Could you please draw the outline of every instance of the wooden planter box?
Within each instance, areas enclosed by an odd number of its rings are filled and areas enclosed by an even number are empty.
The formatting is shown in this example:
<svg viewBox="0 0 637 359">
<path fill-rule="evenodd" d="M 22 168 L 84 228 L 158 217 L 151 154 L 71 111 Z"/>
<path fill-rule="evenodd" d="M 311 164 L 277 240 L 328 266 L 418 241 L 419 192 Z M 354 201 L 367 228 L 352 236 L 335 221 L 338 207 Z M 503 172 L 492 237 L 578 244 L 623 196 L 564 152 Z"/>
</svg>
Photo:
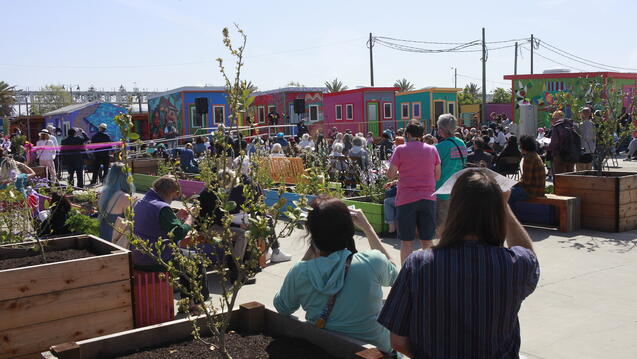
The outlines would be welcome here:
<svg viewBox="0 0 637 359">
<path fill-rule="evenodd" d="M 361 209 L 364 213 L 376 232 L 380 233 L 388 229 L 388 225 L 384 222 L 384 209 L 383 204 L 372 203 L 368 197 L 354 197 L 342 200 L 349 206 L 354 205 L 357 209 Z"/>
<path fill-rule="evenodd" d="M 183 197 L 189 197 L 193 195 L 198 194 L 205 188 L 205 183 L 200 181 L 177 179 L 180 184 Z M 136 190 L 140 192 L 146 192 L 151 188 L 154 181 L 160 177 L 156 176 L 144 174 L 134 173 L 133 178 Z"/>
<path fill-rule="evenodd" d="M 301 322 L 290 316 L 284 316 L 264 308 L 262 304 L 254 302 L 241 305 L 240 309 L 233 311 L 230 328 L 245 333 L 262 334 L 274 337 L 281 337 L 300 338 L 320 347 L 335 356 L 358 359 L 375 359 L 388 358 L 389 356 L 370 345 L 317 328 L 307 323 Z M 192 339 L 192 323 L 186 318 L 156 325 L 76 342 L 69 342 L 54 346 L 49 351 L 41 353 L 41 358 L 52 359 L 98 358 L 120 356 L 142 348 L 157 347 Z M 198 318 L 202 335 L 209 335 L 203 316 Z"/>
<path fill-rule="evenodd" d="M 53 239 L 46 241 L 46 250 L 70 249 L 87 249 L 98 256 L 0 271 L 0 358 L 34 357 L 55 343 L 79 340 L 126 330 L 133 329 L 133 318 L 131 294 L 131 285 L 130 252 L 96 237 L 85 235 Z M 0 246 L 0 259 L 24 257 L 28 250 L 19 248 L 35 244 L 31 242 L 27 243 Z"/>
<path fill-rule="evenodd" d="M 581 198 L 581 223 L 583 228 L 609 232 L 619 232 L 632 230 L 637 228 L 637 173 L 631 172 L 605 172 L 603 176 L 597 176 L 595 171 L 583 171 L 556 175 L 554 182 L 555 195 L 572 196 Z"/>
<path fill-rule="evenodd" d="M 139 159 L 133 159 L 131 162 L 131 168 L 133 173 L 152 175 L 157 175 L 159 167 L 159 161 L 162 159 L 156 158 L 141 158 Z"/>
<path fill-rule="evenodd" d="M 45 175 L 47 174 L 46 167 L 42 166 L 35 166 L 31 168 L 34 170 L 36 178 L 37 177 L 44 178 L 48 177 Z"/>
<path fill-rule="evenodd" d="M 144 192 L 148 191 L 151 187 L 153 182 L 158 178 L 160 178 L 158 176 L 143 174 L 133 173 L 133 179 L 136 191 L 143 192 Z"/>
</svg>

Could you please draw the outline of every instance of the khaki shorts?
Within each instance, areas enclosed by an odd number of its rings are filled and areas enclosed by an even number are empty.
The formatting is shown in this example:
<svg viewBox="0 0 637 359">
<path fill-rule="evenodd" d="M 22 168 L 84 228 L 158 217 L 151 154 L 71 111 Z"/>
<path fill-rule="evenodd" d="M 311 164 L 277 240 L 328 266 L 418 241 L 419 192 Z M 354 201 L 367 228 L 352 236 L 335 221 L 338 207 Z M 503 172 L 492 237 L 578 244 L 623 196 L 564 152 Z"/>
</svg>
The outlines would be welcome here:
<svg viewBox="0 0 637 359">
<path fill-rule="evenodd" d="M 436 204 L 436 226 L 437 228 L 445 224 L 447 216 L 449 209 L 449 204 L 450 200 L 448 199 L 437 199 Z"/>
</svg>

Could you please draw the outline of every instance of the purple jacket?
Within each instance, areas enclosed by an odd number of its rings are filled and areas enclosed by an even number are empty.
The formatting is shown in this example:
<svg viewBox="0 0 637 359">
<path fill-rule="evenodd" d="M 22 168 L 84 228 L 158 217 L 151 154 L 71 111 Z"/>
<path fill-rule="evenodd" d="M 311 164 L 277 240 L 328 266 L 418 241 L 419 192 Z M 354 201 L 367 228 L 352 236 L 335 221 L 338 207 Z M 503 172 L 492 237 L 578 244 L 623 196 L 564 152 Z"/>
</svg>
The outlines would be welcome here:
<svg viewBox="0 0 637 359">
<path fill-rule="evenodd" d="M 160 198 L 159 194 L 152 189 L 150 189 L 141 200 L 137 201 L 134 207 L 134 234 L 145 240 L 149 241 L 152 244 L 157 242 L 159 238 L 168 239 L 168 233 L 161 229 L 159 215 L 162 208 L 170 206 Z M 155 265 L 158 263 L 152 258 L 142 253 L 133 246 L 131 246 L 133 265 Z M 171 250 L 167 248 L 162 251 L 161 256 L 163 260 L 169 260 L 171 256 Z"/>
</svg>

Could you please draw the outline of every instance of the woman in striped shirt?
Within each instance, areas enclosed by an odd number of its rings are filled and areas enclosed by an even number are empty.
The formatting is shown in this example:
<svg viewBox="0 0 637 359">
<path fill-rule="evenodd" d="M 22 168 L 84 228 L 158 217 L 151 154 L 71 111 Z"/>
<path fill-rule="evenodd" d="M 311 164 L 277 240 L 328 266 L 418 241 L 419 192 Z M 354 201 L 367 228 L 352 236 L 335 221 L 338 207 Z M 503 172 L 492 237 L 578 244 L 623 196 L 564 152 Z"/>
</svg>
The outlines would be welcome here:
<svg viewBox="0 0 637 359">
<path fill-rule="evenodd" d="M 460 176 L 451 193 L 450 211 L 439 243 L 431 250 L 415 252 L 407 258 L 380 314 L 378 321 L 391 332 L 390 339 L 392 348 L 413 358 L 518 358 L 520 346 L 520 330 L 518 315 L 522 301 L 534 291 L 539 279 L 539 266 L 528 234 L 516 219 L 507 203 L 509 192 L 503 194 L 495 180 L 482 170 L 475 169 Z"/>
</svg>

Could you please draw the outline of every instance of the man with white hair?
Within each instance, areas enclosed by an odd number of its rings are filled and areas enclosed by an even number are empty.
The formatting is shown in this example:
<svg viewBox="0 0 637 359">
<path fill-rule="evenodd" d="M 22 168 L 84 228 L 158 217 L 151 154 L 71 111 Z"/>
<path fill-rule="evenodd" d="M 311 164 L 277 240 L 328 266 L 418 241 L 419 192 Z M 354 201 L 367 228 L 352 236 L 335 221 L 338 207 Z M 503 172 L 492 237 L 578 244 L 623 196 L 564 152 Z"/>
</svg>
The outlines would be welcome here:
<svg viewBox="0 0 637 359">
<path fill-rule="evenodd" d="M 444 114 L 439 116 L 437 121 L 438 135 L 442 138 L 436 146 L 441 160 L 441 175 L 436 184 L 436 189 L 440 188 L 452 175 L 464 168 L 467 156 L 467 149 L 465 143 L 454 135 L 457 127 L 457 120 L 452 114 Z M 449 195 L 437 195 L 436 210 L 436 226 L 439 233 L 441 233 L 446 219 L 449 208 Z"/>
</svg>

